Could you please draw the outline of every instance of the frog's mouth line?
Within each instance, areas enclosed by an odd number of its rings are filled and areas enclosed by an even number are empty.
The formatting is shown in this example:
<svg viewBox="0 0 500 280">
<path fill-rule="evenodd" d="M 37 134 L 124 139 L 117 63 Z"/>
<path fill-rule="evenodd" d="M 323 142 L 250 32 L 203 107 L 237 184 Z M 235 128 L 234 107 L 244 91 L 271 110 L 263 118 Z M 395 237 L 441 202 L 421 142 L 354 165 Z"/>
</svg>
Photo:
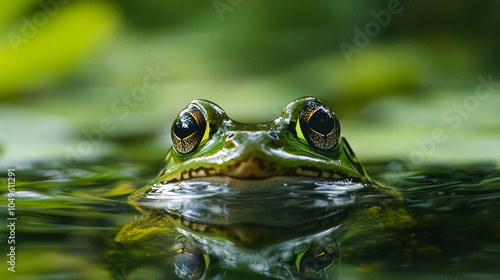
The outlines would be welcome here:
<svg viewBox="0 0 500 280">
<path fill-rule="evenodd" d="M 361 183 L 365 181 L 364 175 L 360 174 L 353 176 L 341 171 L 327 170 L 315 166 L 285 167 L 281 167 L 267 161 L 256 158 L 241 160 L 221 168 L 209 167 L 211 168 L 202 167 L 194 168 L 183 171 L 179 175 L 160 181 L 160 183 L 171 183 L 195 178 L 216 177 L 229 177 L 237 179 L 246 179 L 253 180 L 264 179 L 277 176 L 302 177 L 306 177 L 328 179 L 332 179 L 335 181 L 340 181 L 356 183 Z M 174 175 L 176 172 L 167 172 Z"/>
</svg>

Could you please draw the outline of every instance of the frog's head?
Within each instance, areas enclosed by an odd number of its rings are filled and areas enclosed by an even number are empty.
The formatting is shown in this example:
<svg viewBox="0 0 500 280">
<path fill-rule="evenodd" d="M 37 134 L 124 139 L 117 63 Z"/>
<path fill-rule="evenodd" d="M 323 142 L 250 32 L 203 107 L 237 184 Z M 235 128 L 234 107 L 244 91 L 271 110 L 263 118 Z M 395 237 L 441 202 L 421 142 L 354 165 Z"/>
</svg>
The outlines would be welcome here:
<svg viewBox="0 0 500 280">
<path fill-rule="evenodd" d="M 152 211 L 172 219 L 173 224 L 193 231 L 223 236 L 234 242 L 248 246 L 293 234 L 300 234 L 332 227 L 341 224 L 354 209 L 362 197 L 364 205 L 370 203 L 366 199 L 381 200 L 380 194 L 388 192 L 379 187 L 368 177 L 341 133 L 340 125 L 335 113 L 315 98 L 307 97 L 295 100 L 286 107 L 281 115 L 271 122 L 256 124 L 243 124 L 230 119 L 222 109 L 213 103 L 203 100 L 195 100 L 179 113 L 174 122 L 171 131 L 173 146 L 169 151 L 159 175 L 155 182 L 132 195 L 129 200 L 143 212 Z"/>
<path fill-rule="evenodd" d="M 306 97 L 295 100 L 287 106 L 279 117 L 269 123 L 247 124 L 234 121 L 216 104 L 203 100 L 192 101 L 176 118 L 172 126 L 171 134 L 173 145 L 166 158 L 156 183 L 169 183 L 193 178 L 221 176 L 242 179 L 262 179 L 277 176 L 292 176 L 315 177 L 347 182 L 367 182 L 368 179 L 363 168 L 356 158 L 345 138 L 341 137 L 340 124 L 334 112 L 315 98 Z"/>
</svg>

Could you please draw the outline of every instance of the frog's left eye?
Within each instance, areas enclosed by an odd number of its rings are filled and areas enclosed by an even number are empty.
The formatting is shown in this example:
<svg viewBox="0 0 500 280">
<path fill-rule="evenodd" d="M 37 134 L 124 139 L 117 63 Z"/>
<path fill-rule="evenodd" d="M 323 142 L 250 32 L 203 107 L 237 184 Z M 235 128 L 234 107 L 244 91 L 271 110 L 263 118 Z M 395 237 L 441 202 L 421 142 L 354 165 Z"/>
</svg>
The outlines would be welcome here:
<svg viewBox="0 0 500 280">
<path fill-rule="evenodd" d="M 200 109 L 193 105 L 180 112 L 172 126 L 171 134 L 174 147 L 177 152 L 181 154 L 188 154 L 197 148 L 204 138 L 207 127 L 207 123 L 205 117 Z"/>
<path fill-rule="evenodd" d="M 317 101 L 310 101 L 306 103 L 301 112 L 296 127 L 297 137 L 302 139 L 308 142 L 310 146 L 320 150 L 330 151 L 337 147 L 340 137 L 340 124 L 335 114 L 327 107 Z"/>
</svg>

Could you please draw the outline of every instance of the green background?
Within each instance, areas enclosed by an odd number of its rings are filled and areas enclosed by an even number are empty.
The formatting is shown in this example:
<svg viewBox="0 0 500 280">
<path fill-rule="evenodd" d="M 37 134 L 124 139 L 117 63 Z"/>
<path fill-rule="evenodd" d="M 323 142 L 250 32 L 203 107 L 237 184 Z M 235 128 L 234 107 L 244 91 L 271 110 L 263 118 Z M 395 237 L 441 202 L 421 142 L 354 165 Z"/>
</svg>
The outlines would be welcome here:
<svg viewBox="0 0 500 280">
<path fill-rule="evenodd" d="M 500 38 L 498 34 L 500 3 L 496 1 L 404 1 L 161 1 L 157 0 L 137 1 L 126 0 L 104 1 L 49 1 L 20 0 L 3 2 L 0 17 L 0 164 L 4 166 L 36 161 L 54 161 L 74 165 L 92 158 L 123 156 L 160 162 L 170 145 L 169 130 L 175 115 L 193 99 L 204 98 L 219 104 L 233 119 L 244 122 L 260 122 L 272 120 L 295 98 L 308 95 L 316 96 L 338 114 L 343 132 L 361 161 L 400 159 L 413 166 L 432 162 L 497 161 L 499 154 L 499 85 L 482 92 L 484 99 L 480 100 L 475 96 L 479 76 L 500 82 Z M 138 99 L 131 96 L 149 74 L 147 68 L 170 73 Z M 340 44 L 349 44 L 351 52 L 347 57 Z M 440 136 L 431 140 L 437 128 Z"/>
</svg>

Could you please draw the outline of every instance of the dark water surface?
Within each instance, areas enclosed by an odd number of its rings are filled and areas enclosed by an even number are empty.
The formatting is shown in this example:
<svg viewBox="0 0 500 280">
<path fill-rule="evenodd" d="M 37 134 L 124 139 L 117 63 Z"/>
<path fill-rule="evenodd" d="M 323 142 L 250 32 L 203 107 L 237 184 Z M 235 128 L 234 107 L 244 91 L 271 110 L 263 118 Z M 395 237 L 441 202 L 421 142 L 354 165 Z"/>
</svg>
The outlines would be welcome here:
<svg viewBox="0 0 500 280">
<path fill-rule="evenodd" d="M 39 163 L 15 167 L 16 184 L 15 273 L 8 271 L 7 255 L 10 249 L 6 241 L 9 233 L 8 228 L 2 227 L 0 248 L 3 262 L 0 279 L 178 279 L 172 254 L 179 234 L 204 244 L 210 254 L 218 257 L 211 260 L 211 265 L 219 267 L 207 273 L 203 279 L 291 279 L 296 276 L 296 256 L 315 243 L 335 249 L 335 256 L 323 255 L 325 267 L 335 257 L 334 263 L 325 275 L 327 279 L 477 279 L 500 279 L 500 172 L 496 164 L 442 165 L 417 167 L 412 170 L 399 170 L 401 166 L 394 162 L 364 164 L 370 174 L 379 181 L 396 188 L 404 198 L 403 207 L 395 215 L 384 213 L 387 223 L 376 224 L 370 215 L 361 215 L 344 225 L 337 225 L 309 233 L 297 234 L 253 248 L 237 246 L 225 238 L 213 236 L 198 236 L 190 232 L 163 226 L 169 222 L 155 215 L 145 222 L 141 222 L 141 213 L 127 203 L 127 197 L 133 191 L 151 182 L 158 171 L 148 162 L 131 162 L 124 159 L 104 159 L 61 170 L 53 170 L 51 164 Z M 296 200 L 289 194 L 282 204 L 263 199 L 238 203 L 240 196 L 232 193 L 231 203 L 237 207 L 224 208 L 228 203 L 209 194 L 211 207 L 191 211 L 186 200 L 171 200 L 166 207 L 182 209 L 184 215 L 192 215 L 193 219 L 208 217 L 214 222 L 226 213 L 239 222 L 249 218 L 242 211 L 246 204 L 253 217 L 262 216 L 263 225 L 271 226 L 279 220 L 288 225 L 329 218 L 326 208 L 343 214 L 342 210 L 329 204 L 351 206 L 354 201 L 336 192 L 319 187 L 314 190 L 315 198 L 301 200 L 300 190 L 295 190 Z M 0 219 L 7 222 L 7 180 L 2 180 Z M 270 206 L 274 207 L 268 216 L 262 208 Z M 378 208 L 372 206 L 366 213 L 376 213 Z M 308 252 L 301 257 L 307 260 Z M 338 230 L 345 226 L 347 230 Z"/>
</svg>

